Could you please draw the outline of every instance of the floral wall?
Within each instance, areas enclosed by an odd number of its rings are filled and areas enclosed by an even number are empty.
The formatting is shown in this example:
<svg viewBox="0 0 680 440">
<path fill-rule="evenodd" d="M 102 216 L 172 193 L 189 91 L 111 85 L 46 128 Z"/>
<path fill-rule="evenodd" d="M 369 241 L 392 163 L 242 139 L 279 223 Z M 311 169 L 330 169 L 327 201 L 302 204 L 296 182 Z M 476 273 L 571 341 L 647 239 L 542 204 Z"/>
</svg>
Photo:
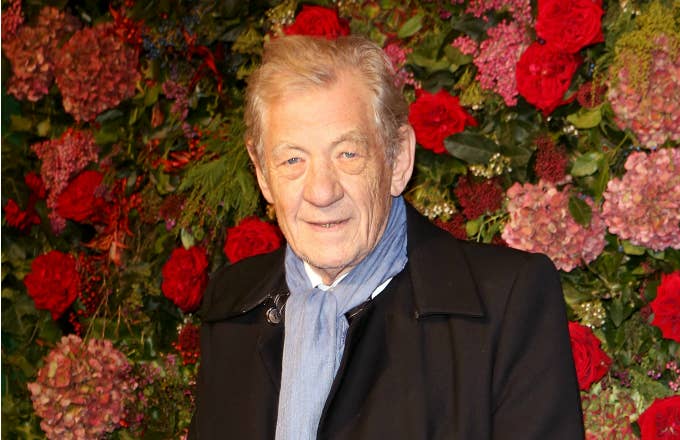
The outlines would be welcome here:
<svg viewBox="0 0 680 440">
<path fill-rule="evenodd" d="M 185 435 L 193 407 L 192 389 L 199 359 L 197 310 L 211 270 L 284 244 L 271 212 L 259 195 L 244 146 L 242 117 L 245 80 L 259 62 L 264 41 L 286 34 L 308 34 L 331 38 L 352 33 L 366 35 L 385 49 L 407 101 L 418 144 L 415 175 L 405 196 L 418 210 L 456 237 L 547 254 L 560 270 L 589 439 L 679 438 L 680 426 L 680 3 L 670 0 L 443 0 L 235 1 L 2 1 L 2 439 L 180 438 Z"/>
</svg>

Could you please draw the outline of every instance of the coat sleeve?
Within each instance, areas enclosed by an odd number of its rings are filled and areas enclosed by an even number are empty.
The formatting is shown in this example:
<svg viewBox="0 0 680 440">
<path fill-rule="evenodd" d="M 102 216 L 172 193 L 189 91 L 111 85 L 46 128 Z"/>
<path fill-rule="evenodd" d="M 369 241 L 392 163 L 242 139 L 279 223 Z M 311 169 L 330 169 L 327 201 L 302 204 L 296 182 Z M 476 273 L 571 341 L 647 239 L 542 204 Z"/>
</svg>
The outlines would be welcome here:
<svg viewBox="0 0 680 440">
<path fill-rule="evenodd" d="M 519 271 L 508 297 L 502 320 L 495 357 L 493 377 L 493 412 L 492 425 L 493 439 L 537 439 L 568 440 L 584 438 L 583 423 L 579 392 L 571 349 L 564 302 L 559 276 L 551 261 L 543 255 L 533 253 Z"/>
</svg>

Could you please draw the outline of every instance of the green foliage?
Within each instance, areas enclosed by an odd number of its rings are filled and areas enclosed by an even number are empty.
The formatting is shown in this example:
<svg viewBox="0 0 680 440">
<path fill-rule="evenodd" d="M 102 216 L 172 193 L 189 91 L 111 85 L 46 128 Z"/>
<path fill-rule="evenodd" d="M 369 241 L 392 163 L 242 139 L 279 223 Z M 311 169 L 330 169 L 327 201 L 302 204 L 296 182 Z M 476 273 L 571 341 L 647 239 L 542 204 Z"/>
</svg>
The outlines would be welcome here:
<svg viewBox="0 0 680 440">
<path fill-rule="evenodd" d="M 470 164 L 481 164 L 488 163 L 492 156 L 496 153 L 500 152 L 500 147 L 493 141 L 483 135 L 472 133 L 464 132 L 449 136 L 445 141 L 445 145 L 450 154 Z"/>
<path fill-rule="evenodd" d="M 259 201 L 259 194 L 253 173 L 250 171 L 248 154 L 243 143 L 243 127 L 237 121 L 231 125 L 232 129 L 226 140 L 220 142 L 222 155 L 217 159 L 201 163 L 191 168 L 177 190 L 190 192 L 182 217 L 181 224 L 188 226 L 196 220 L 200 222 L 206 221 L 208 226 L 213 227 L 223 223 L 227 215 L 237 220 L 251 214 L 256 208 Z"/>
</svg>

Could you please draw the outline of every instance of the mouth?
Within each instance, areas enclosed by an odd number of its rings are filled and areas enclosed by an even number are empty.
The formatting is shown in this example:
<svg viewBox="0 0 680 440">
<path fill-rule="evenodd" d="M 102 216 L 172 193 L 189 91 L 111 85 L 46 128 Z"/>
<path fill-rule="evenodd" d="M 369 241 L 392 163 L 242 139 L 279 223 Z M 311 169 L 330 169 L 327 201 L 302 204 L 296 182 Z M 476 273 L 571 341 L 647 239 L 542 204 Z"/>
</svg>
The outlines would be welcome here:
<svg viewBox="0 0 680 440">
<path fill-rule="evenodd" d="M 336 228 L 345 224 L 349 220 L 337 220 L 339 221 L 317 222 L 307 222 L 311 225 L 316 228 L 324 229 L 329 230 Z"/>
</svg>

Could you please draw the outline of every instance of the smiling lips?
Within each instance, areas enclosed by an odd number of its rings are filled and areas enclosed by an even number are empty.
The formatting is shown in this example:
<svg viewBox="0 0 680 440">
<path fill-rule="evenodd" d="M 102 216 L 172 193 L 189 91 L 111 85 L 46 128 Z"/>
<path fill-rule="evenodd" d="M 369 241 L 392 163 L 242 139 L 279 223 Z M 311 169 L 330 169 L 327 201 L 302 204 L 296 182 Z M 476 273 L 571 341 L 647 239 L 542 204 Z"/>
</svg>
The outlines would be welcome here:
<svg viewBox="0 0 680 440">
<path fill-rule="evenodd" d="M 347 220 L 338 220 L 340 221 L 322 222 L 307 222 L 311 225 L 317 227 L 326 229 L 330 229 L 335 226 L 343 224 L 347 222 Z"/>
</svg>

